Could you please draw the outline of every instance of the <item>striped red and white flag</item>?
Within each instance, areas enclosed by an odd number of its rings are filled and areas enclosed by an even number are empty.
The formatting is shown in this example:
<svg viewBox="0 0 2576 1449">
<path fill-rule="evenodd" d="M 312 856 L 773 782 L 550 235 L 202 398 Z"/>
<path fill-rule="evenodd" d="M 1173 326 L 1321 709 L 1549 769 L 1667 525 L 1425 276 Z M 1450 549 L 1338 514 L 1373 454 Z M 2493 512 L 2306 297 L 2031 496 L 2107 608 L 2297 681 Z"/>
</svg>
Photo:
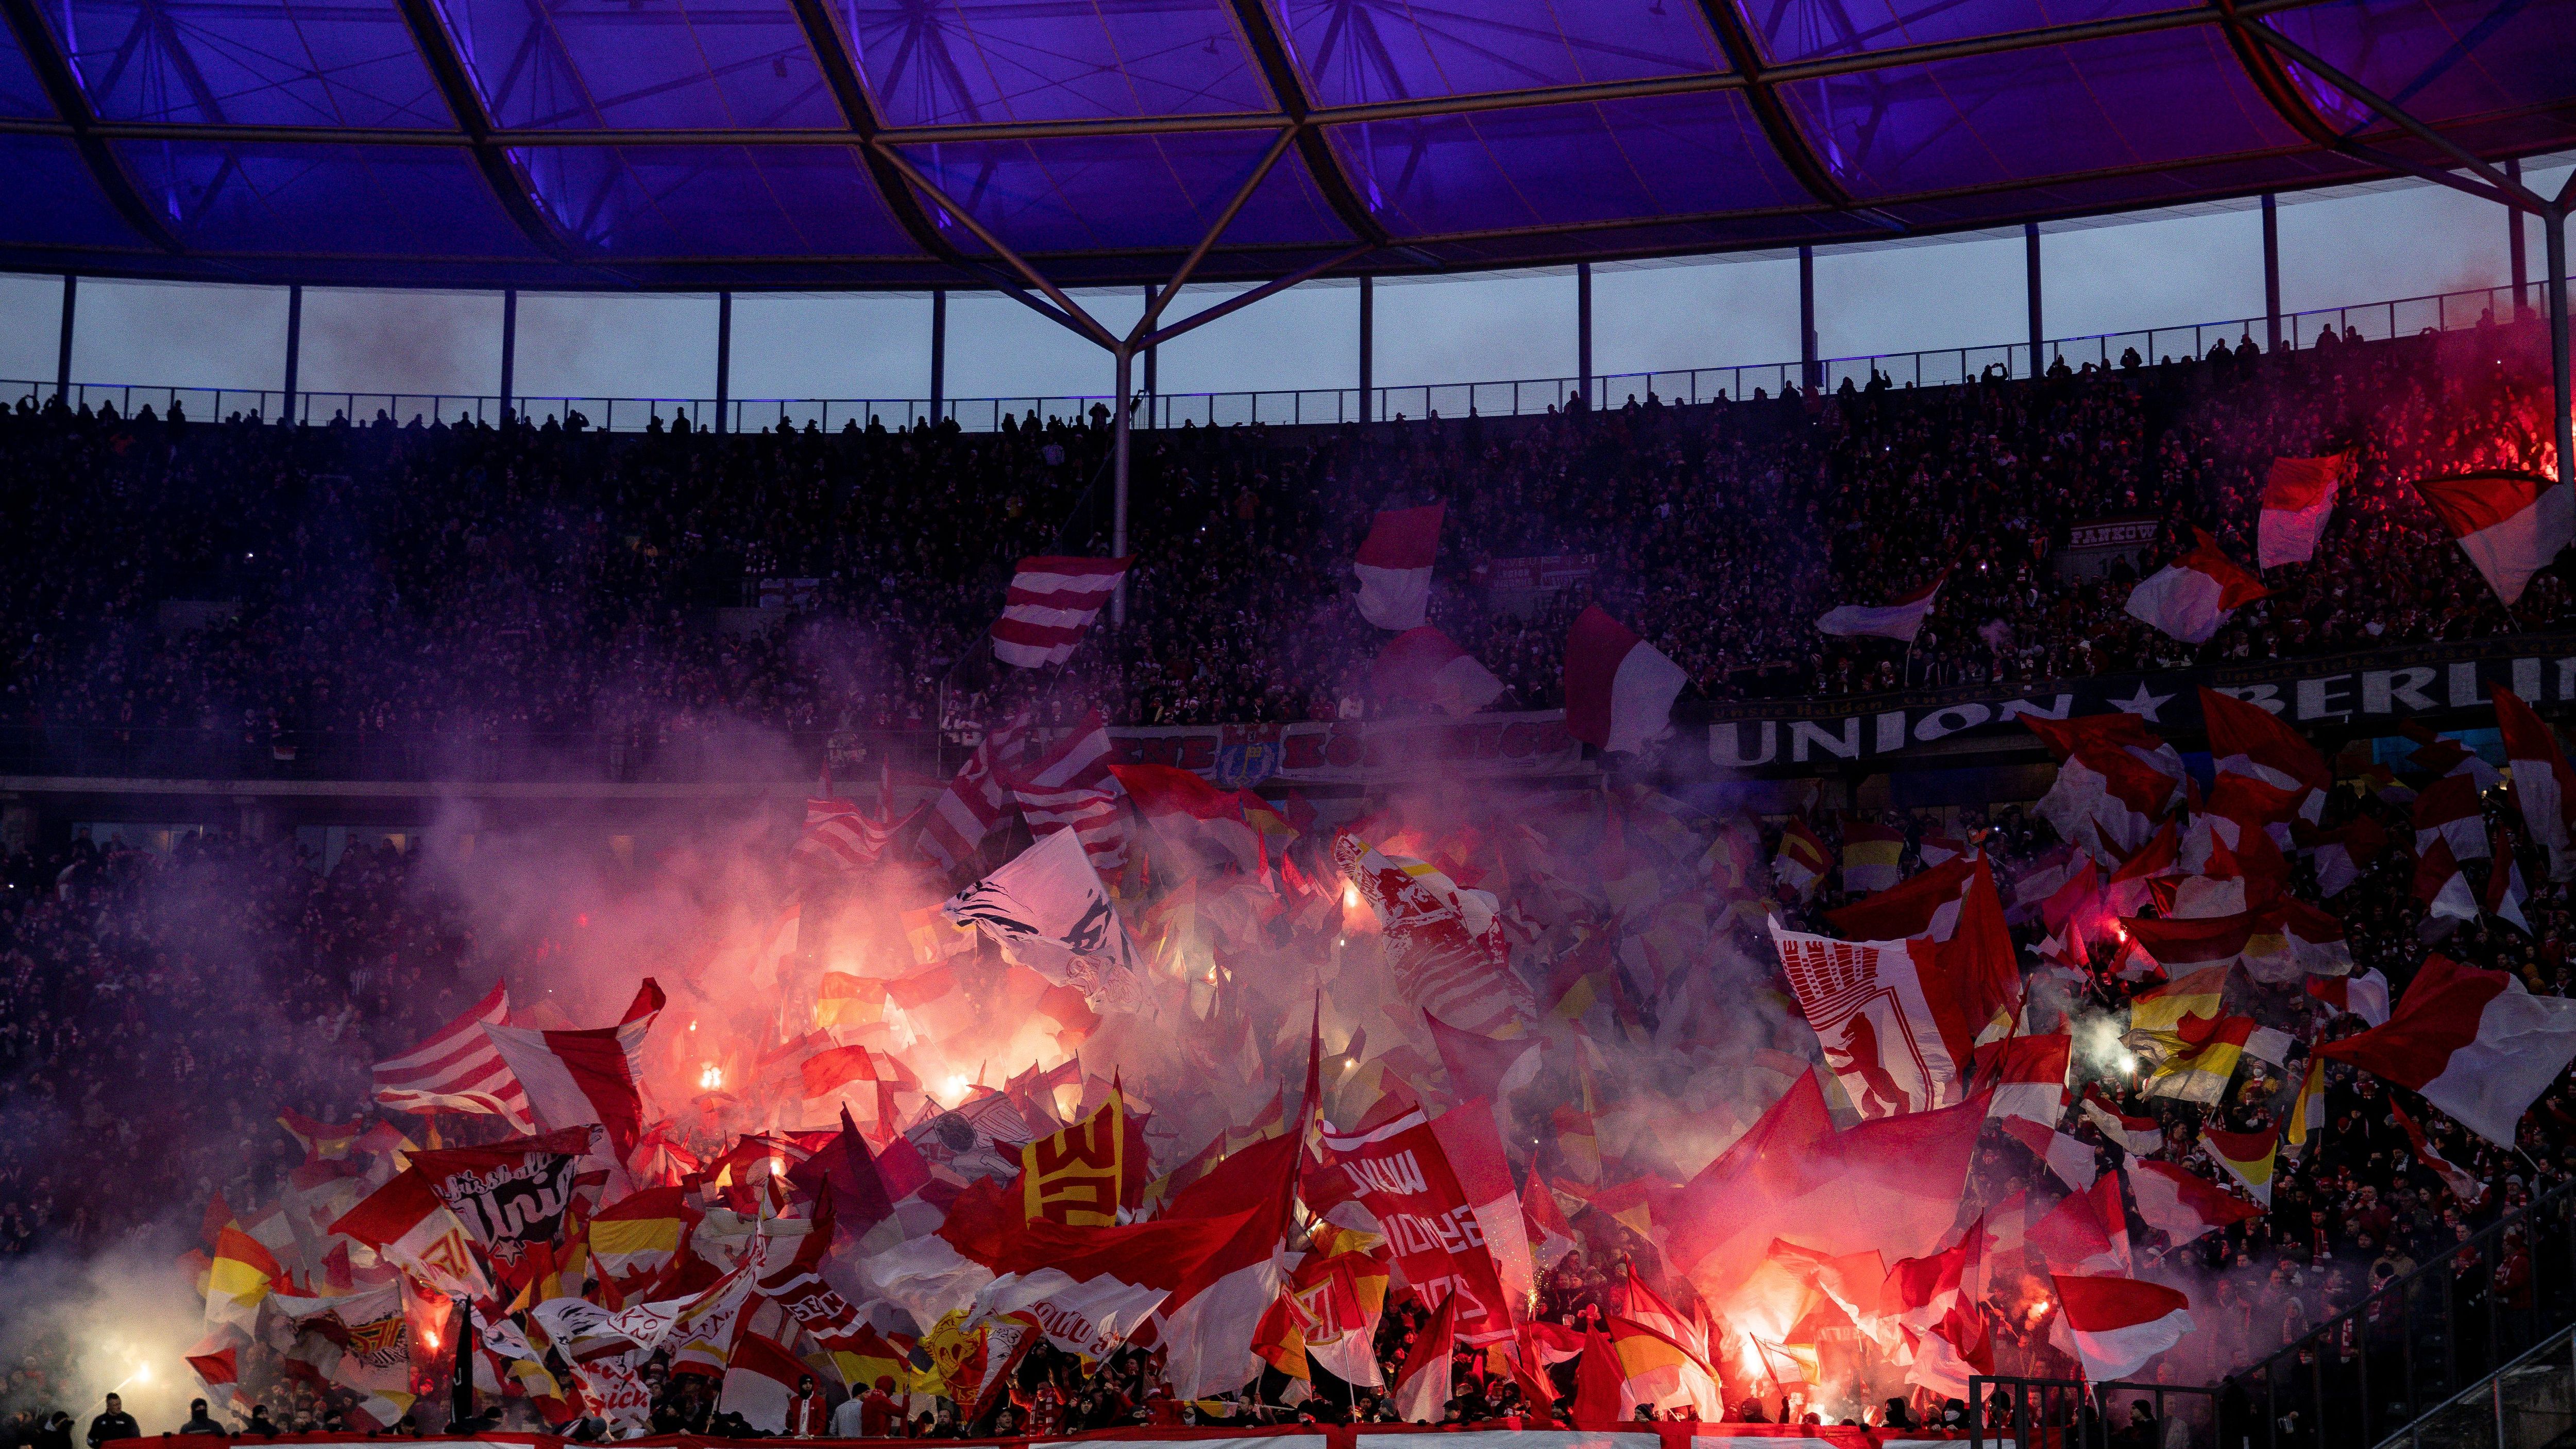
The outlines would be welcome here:
<svg viewBox="0 0 2576 1449">
<path fill-rule="evenodd" d="M 526 1093 L 482 1028 L 506 1023 L 508 1012 L 506 983 L 496 983 L 488 995 L 411 1051 L 373 1066 L 374 1099 L 382 1105 L 413 1112 L 447 1111 L 501 1116 L 520 1134 L 535 1130 Z"/>
<path fill-rule="evenodd" d="M 2352 470 L 2350 454 L 2308 458 L 2276 457 L 2268 472 L 2258 514 L 2258 567 L 2265 568 L 2312 559 L 2320 536 L 2332 514 L 2341 485 Z"/>
<path fill-rule="evenodd" d="M 1009 771 L 1008 786 L 1035 837 L 1070 827 L 1077 833 L 1096 870 L 1113 871 L 1124 864 L 1129 834 L 1124 788 L 1110 769 L 1116 754 L 1096 709 L 1085 716 L 1041 759 L 1024 771 Z"/>
<path fill-rule="evenodd" d="M 1005 611 L 991 628 L 995 655 L 1006 663 L 1025 668 L 1063 664 L 1133 563 L 1133 556 L 1118 558 L 1034 557 L 1020 560 L 1006 596 Z"/>
<path fill-rule="evenodd" d="M 949 871 L 974 858 L 986 835 L 1011 813 L 1011 796 L 996 763 L 1015 752 L 1023 735 L 1018 725 L 1006 725 L 989 732 L 927 813 L 919 840 L 923 853 Z"/>
</svg>

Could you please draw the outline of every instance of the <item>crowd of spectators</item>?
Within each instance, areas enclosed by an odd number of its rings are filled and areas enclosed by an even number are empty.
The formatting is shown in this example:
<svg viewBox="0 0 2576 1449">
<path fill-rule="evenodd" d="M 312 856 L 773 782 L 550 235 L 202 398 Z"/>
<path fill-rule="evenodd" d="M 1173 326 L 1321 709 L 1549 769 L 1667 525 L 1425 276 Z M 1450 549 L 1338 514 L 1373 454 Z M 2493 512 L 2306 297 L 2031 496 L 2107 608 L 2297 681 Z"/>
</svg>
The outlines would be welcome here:
<svg viewBox="0 0 2576 1449">
<path fill-rule="evenodd" d="M 1373 694 L 1367 665 L 1384 638 L 1350 607 L 1352 552 L 1378 508 L 1438 501 L 1448 508 L 1431 617 L 1505 681 L 1520 707 L 1554 705 L 1565 622 L 1596 597 L 1683 665 L 1701 697 L 1880 690 L 1904 682 L 2016 681 L 2552 627 L 2568 605 L 2562 581 L 2546 574 L 2508 617 L 2410 489 L 2414 478 L 2467 466 L 2553 467 L 2534 324 L 2260 355 L 2254 349 L 1916 391 L 1885 386 L 1676 406 L 1649 395 L 1608 411 L 1317 428 L 1190 428 L 1143 433 L 1135 445 L 1128 625 L 1089 643 L 1050 692 L 1098 703 L 1115 724 L 1257 722 L 1359 715 L 1403 706 Z M 630 761 L 736 718 L 812 735 L 929 730 L 994 711 L 1002 673 L 979 646 L 1019 556 L 1109 550 L 1105 426 L 1012 420 L 1001 431 L 597 432 L 392 420 L 304 429 L 63 409 L 29 399 L 0 416 L 0 462 L 19 483 L 0 506 L 23 563 L 0 582 L 0 726 L 130 749 L 174 729 L 285 759 L 325 738 L 345 746 L 580 739 Z M 2314 563 L 2272 570 L 2274 592 L 2196 650 L 2124 613 L 2128 585 L 2205 528 L 2250 562 L 2256 497 L 2273 458 L 2349 451 L 2355 470 Z M 1828 639 L 1811 622 L 1835 603 L 1881 601 L 1946 575 L 1942 603 L 1916 647 Z M 2148 557 L 2081 578 L 2056 566 L 2069 526 L 2113 517 L 2165 525 Z M 1530 557 L 1590 558 L 1566 588 L 1502 599 L 1476 584 L 1480 565 Z"/>
</svg>

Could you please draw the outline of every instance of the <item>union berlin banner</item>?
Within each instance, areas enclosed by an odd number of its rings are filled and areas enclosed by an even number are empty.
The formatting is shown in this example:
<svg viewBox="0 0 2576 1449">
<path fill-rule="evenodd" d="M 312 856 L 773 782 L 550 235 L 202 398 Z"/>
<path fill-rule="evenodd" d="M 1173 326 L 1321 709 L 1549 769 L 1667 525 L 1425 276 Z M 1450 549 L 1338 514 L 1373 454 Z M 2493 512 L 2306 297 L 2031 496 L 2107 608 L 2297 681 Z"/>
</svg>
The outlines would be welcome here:
<svg viewBox="0 0 2576 1449">
<path fill-rule="evenodd" d="M 1452 1292 L 1461 1295 L 1455 1330 L 1461 1343 L 1484 1344 L 1512 1336 L 1512 1307 L 1478 1215 L 1425 1113 L 1418 1109 L 1369 1132 L 1351 1135 L 1323 1134 L 1324 1166 L 1308 1174 L 1305 1186 L 1310 1201 L 1329 1217 L 1332 1203 L 1355 1199 L 1378 1218 L 1406 1281 L 1434 1304 Z M 1487 1110 L 1480 1100 L 1472 1109 Z"/>
<path fill-rule="evenodd" d="M 2502 684 L 2536 707 L 2576 703 L 2576 633 L 2408 646 L 2313 659 L 2224 666 L 2202 670 L 2069 679 L 2031 688 L 1983 685 L 1848 698 L 1684 704 L 1676 714 L 1686 722 L 1666 758 L 1696 752 L 1721 770 L 1802 773 L 1922 751 L 1946 739 L 2029 737 L 2024 715 L 2058 719 L 2124 711 L 2166 736 L 2192 736 L 2204 730 L 2196 689 L 2203 684 L 2302 726 L 2341 725 L 2393 731 L 2401 721 L 2459 715 L 2491 718 L 2490 687 Z"/>
</svg>

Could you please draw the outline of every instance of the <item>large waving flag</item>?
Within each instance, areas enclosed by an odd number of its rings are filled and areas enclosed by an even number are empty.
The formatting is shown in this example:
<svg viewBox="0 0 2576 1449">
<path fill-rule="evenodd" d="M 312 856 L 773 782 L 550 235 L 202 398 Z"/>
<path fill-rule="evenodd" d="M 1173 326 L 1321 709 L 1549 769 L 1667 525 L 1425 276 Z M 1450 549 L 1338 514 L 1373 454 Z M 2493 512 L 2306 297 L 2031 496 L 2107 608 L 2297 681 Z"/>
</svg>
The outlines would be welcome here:
<svg viewBox="0 0 2576 1449">
<path fill-rule="evenodd" d="M 2300 816 L 2314 823 L 2321 811 L 2324 793 L 2332 789 L 2332 774 L 2317 748 L 2272 712 L 2204 687 L 2199 693 L 2217 774 L 2248 776 L 2274 788 L 2294 792 Z"/>
<path fill-rule="evenodd" d="M 1096 709 L 1066 733 L 1044 756 L 1024 771 L 1010 771 L 1008 784 L 1034 837 L 1070 828 L 1078 836 L 1096 868 L 1114 873 L 1124 862 L 1128 843 L 1124 790 L 1109 767 L 1114 751 Z"/>
<path fill-rule="evenodd" d="M 1302 1146 L 1302 1136 L 1282 1133 L 1233 1153 L 1173 1196 L 1161 1216 L 1166 1221 L 1197 1219 L 1239 1221 L 1234 1233 L 1185 1274 L 1156 1312 L 1157 1341 L 1167 1346 L 1166 1380 L 1179 1397 L 1194 1398 L 1240 1386 L 1250 1376 L 1252 1331 L 1279 1292 L 1285 1269 L 1284 1246 Z"/>
<path fill-rule="evenodd" d="M 2195 529 L 2195 547 L 2134 588 L 2125 611 L 2172 637 L 2197 645 L 2206 643 L 2238 608 L 2267 596 L 2271 591 L 2227 557 L 2207 531 Z"/>
<path fill-rule="evenodd" d="M 954 922 L 974 924 L 998 943 L 1007 962 L 1033 970 L 1052 984 L 1080 988 L 1093 1009 L 1133 1010 L 1140 1002 L 1140 953 L 1109 899 L 1088 848 L 1077 831 L 1068 829 L 1041 836 L 1016 858 L 948 900 L 941 909 Z"/>
<path fill-rule="evenodd" d="M 2550 564 L 2576 533 L 2576 507 L 2568 487 L 2537 475 L 2507 471 L 2490 471 L 2418 480 L 2416 490 L 2460 544 L 2462 550 L 2508 608 L 2519 599 L 2532 575 Z"/>
<path fill-rule="evenodd" d="M 618 1026 L 574 1031 L 542 1031 L 485 1024 L 482 1029 L 525 1090 L 538 1125 L 553 1130 L 594 1123 L 605 1126 L 617 1162 L 623 1163 L 636 1147 L 642 1132 L 642 1047 L 666 998 L 654 980 L 647 977 Z"/>
<path fill-rule="evenodd" d="M 2315 1048 L 2322 1056 L 2354 1065 L 2413 1091 L 2488 1141 L 2510 1149 L 2521 1117 L 2576 1056 L 2576 1001 L 2532 995 L 2510 974 L 2467 967 L 2436 954 L 2427 958 L 2386 1024 Z"/>
<path fill-rule="evenodd" d="M 1669 726 L 1672 705 L 1689 678 L 1680 667 L 1597 606 L 1589 604 L 1575 620 L 1567 637 L 1563 669 L 1566 727 L 1575 738 L 1610 753 L 1636 752 L 1663 735 Z"/>
<path fill-rule="evenodd" d="M 2054 1337 L 2082 1362 L 2087 1378 L 2098 1383 L 2127 1379 L 2158 1354 L 2178 1343 L 2193 1327 L 2186 1294 L 2163 1285 L 2126 1278 L 2052 1275 L 2062 1314 Z"/>
<path fill-rule="evenodd" d="M 2551 880 L 2563 881 L 2576 874 L 2576 853 L 2570 850 L 2570 822 L 2576 819 L 2576 773 L 2572 771 L 2554 730 L 2512 691 L 2498 684 L 2492 694 L 2504 747 L 2513 776 L 2512 793 L 2533 841 L 2548 850 Z"/>
<path fill-rule="evenodd" d="M 402 1269 L 418 1282 L 447 1296 L 488 1297 L 493 1290 L 475 1258 L 462 1223 L 439 1197 L 425 1173 L 415 1166 L 396 1175 L 330 1225 L 329 1230 L 375 1250 L 382 1260 Z"/>
<path fill-rule="evenodd" d="M 1912 644 L 1936 604 L 1939 592 L 1947 575 L 1884 606 L 1844 604 L 1818 618 L 1817 627 L 1824 634 L 1844 637 L 1863 636 L 1884 637 Z"/>
<path fill-rule="evenodd" d="M 1919 1112 L 1957 1102 L 1963 1095 L 1977 1027 L 1960 1008 L 1962 993 L 1940 968 L 1938 949 L 1931 940 L 1850 942 L 1786 930 L 1774 918 L 1769 927 L 1783 969 L 1832 1070 L 1864 1119 Z"/>
<path fill-rule="evenodd" d="M 1240 871 L 1254 871 L 1265 857 L 1261 830 L 1252 821 L 1256 809 L 1269 819 L 1265 803 L 1247 791 L 1220 791 L 1193 771 L 1172 766 L 1112 763 L 1107 767 L 1160 838 L 1187 843 L 1204 855 L 1234 863 Z"/>
<path fill-rule="evenodd" d="M 251 1333 L 256 1327 L 260 1304 L 272 1293 L 272 1285 L 285 1275 L 278 1261 L 261 1243 L 229 1224 L 219 1231 L 208 1279 L 205 1314 L 208 1323 L 231 1324 Z"/>
<path fill-rule="evenodd" d="M 2134 1157 L 2127 1165 L 2126 1175 L 2140 1218 L 2152 1229 L 2166 1233 L 2175 1249 L 2204 1235 L 2262 1214 L 2262 1207 L 2232 1195 L 2175 1164 Z"/>
<path fill-rule="evenodd" d="M 1435 505 L 1378 512 L 1370 532 L 1357 551 L 1353 565 L 1360 584 L 1355 604 L 1363 617 L 1378 628 L 1401 631 L 1417 629 L 1425 624 L 1430 583 L 1445 506 Z"/>
<path fill-rule="evenodd" d="M 2310 560 L 2330 518 L 2343 480 L 2351 473 L 2352 459 L 2349 454 L 2310 458 L 2276 457 L 2269 470 L 2258 516 L 2258 568 Z"/>
<path fill-rule="evenodd" d="M 941 795 L 929 806 L 918 841 L 923 854 L 945 869 L 954 870 L 975 856 L 986 836 L 1012 812 L 1012 802 L 1001 766 L 1019 747 L 1024 736 L 1016 725 L 1004 725 L 987 733 Z"/>
<path fill-rule="evenodd" d="M 2179 753 L 2132 714 L 2114 713 L 2060 721 L 2027 714 L 2020 717 L 2059 762 L 2058 778 L 2034 810 L 2103 865 L 2116 866 L 2128 860 L 2153 838 L 2162 820 L 2183 797 L 2185 774 Z"/>
<path fill-rule="evenodd" d="M 1020 560 L 1007 593 L 1004 612 L 991 628 L 995 656 L 1022 669 L 1063 664 L 1134 561 L 1130 558 L 1031 557 Z"/>
<path fill-rule="evenodd" d="M 1454 716 L 1471 714 L 1485 708 L 1504 692 L 1505 686 L 1494 674 L 1437 628 L 1425 625 L 1400 634 L 1385 645 L 1372 665 L 1372 684 L 1378 692 L 1389 697 L 1427 702 Z"/>
<path fill-rule="evenodd" d="M 534 1130 L 527 1095 L 481 1028 L 506 1023 L 508 1012 L 506 984 L 498 982 L 484 998 L 407 1053 L 374 1065 L 374 1099 L 382 1105 L 417 1113 L 446 1111 L 499 1115 L 517 1132 Z"/>
</svg>

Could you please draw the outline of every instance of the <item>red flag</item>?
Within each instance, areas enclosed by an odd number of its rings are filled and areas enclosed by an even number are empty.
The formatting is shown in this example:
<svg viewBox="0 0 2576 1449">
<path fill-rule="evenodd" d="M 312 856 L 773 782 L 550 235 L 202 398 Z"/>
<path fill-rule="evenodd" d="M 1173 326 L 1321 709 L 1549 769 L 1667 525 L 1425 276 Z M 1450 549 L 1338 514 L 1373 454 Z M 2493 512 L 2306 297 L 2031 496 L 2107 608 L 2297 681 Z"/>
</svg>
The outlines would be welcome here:
<svg viewBox="0 0 2576 1449">
<path fill-rule="evenodd" d="M 485 997 L 409 1052 L 374 1065 L 374 1100 L 384 1105 L 411 1112 L 451 1111 L 500 1115 L 518 1132 L 534 1131 L 527 1096 L 481 1028 L 506 1023 L 508 1007 L 505 983 L 497 983 Z"/>
<path fill-rule="evenodd" d="M 1637 752 L 1666 731 L 1673 703 L 1689 678 L 1679 666 L 1595 605 L 1588 605 L 1573 623 L 1566 642 L 1563 677 L 1567 732 L 1610 753 Z"/>
<path fill-rule="evenodd" d="M 1451 1361 L 1455 1346 L 1459 1296 L 1454 1290 L 1441 1298 L 1431 1318 L 1418 1333 L 1412 1349 L 1398 1374 L 1394 1402 L 1399 1418 L 1412 1423 L 1441 1423 L 1451 1391 Z"/>
<path fill-rule="evenodd" d="M 2416 490 L 2460 544 L 2463 551 L 2507 607 L 2518 601 L 2531 575 L 2548 566 L 2576 532 L 2576 510 L 2568 488 L 2534 474 L 2498 470 L 2418 480 Z"/>
<path fill-rule="evenodd" d="M 2386 1024 L 2316 1048 L 2326 1058 L 2350 1063 L 2415 1092 L 2462 1124 L 2498 1146 L 2512 1147 L 2519 1118 L 2576 1056 L 2576 1001 L 2531 995 L 2508 973 L 2476 969 L 2436 955 L 2427 958 Z"/>
<path fill-rule="evenodd" d="M 1354 571 L 1360 583 L 1355 605 L 1363 617 L 1378 628 L 1401 631 L 1423 627 L 1444 506 L 1436 505 L 1378 512 L 1369 534 L 1356 551 Z"/>
<path fill-rule="evenodd" d="M 1020 668 L 1053 667 L 1067 660 L 1089 625 L 1122 581 L 1134 558 L 1033 557 L 1020 559 L 1006 595 L 1005 609 L 991 630 L 996 658 Z"/>
<path fill-rule="evenodd" d="M 2239 607 L 2268 596 L 2271 591 L 2227 557 L 2207 531 L 2195 529 L 2195 547 L 2134 588 L 2125 611 L 2170 636 L 2196 645 L 2206 643 Z"/>
</svg>

